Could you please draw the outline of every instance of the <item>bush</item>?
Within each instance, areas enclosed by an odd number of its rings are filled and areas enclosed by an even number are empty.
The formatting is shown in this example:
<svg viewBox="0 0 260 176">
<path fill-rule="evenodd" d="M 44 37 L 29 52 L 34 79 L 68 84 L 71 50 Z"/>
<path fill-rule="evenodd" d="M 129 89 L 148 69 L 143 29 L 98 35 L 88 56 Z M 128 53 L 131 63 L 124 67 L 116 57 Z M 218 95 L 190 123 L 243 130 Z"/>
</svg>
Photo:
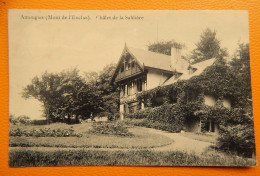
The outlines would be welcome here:
<svg viewBox="0 0 260 176">
<path fill-rule="evenodd" d="M 147 119 L 146 121 L 141 123 L 137 124 L 138 126 L 142 126 L 163 130 L 173 132 L 179 132 L 183 129 L 186 113 L 189 112 L 182 109 L 185 108 L 178 104 L 164 104 L 164 105 L 157 107 L 153 108 L 149 108 L 142 110 L 136 112 L 131 114 L 126 114 L 127 119 L 128 118 L 137 119 Z"/>
<path fill-rule="evenodd" d="M 116 113 L 104 113 L 106 117 L 107 116 L 109 121 L 114 121 L 119 119 L 120 118 L 120 114 L 118 112 Z"/>
<path fill-rule="evenodd" d="M 246 157 L 252 157 L 253 154 L 255 154 L 255 146 L 254 129 L 252 125 L 242 125 L 238 124 L 240 125 L 226 126 L 221 126 L 220 131 L 220 136 L 217 143 L 217 148 L 224 151 L 229 151 L 235 153 L 239 155 L 242 155 Z"/>
<path fill-rule="evenodd" d="M 46 128 L 37 130 L 33 128 L 34 129 L 28 130 L 23 130 L 19 128 L 15 129 L 13 129 L 9 131 L 9 135 L 12 136 L 17 136 L 22 137 L 20 136 L 31 137 L 80 137 L 83 135 L 81 134 L 76 134 L 73 129 L 69 128 L 70 129 L 54 129 Z"/>
<path fill-rule="evenodd" d="M 48 123 L 49 122 L 45 119 L 43 120 L 34 120 L 30 123 L 33 125 L 47 125 Z"/>
<path fill-rule="evenodd" d="M 23 115 L 16 117 L 15 116 L 11 114 L 9 117 L 9 122 L 15 125 L 20 124 L 29 125 L 33 122 L 30 120 L 30 117 Z"/>
<path fill-rule="evenodd" d="M 112 135 L 125 136 L 133 136 L 133 134 L 129 132 L 127 128 L 124 124 L 124 123 L 118 121 L 116 122 L 99 122 L 93 123 L 92 128 L 89 132 L 91 133 L 98 134 Z"/>
</svg>

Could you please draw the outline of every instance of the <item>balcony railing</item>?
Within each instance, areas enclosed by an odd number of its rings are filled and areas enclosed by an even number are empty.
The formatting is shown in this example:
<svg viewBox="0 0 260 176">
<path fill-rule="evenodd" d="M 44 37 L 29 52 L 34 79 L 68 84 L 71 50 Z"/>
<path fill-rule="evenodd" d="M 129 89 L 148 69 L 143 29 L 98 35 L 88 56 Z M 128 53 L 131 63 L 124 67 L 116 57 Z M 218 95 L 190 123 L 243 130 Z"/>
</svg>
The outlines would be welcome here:
<svg viewBox="0 0 260 176">
<path fill-rule="evenodd" d="M 117 81 L 129 76 L 137 73 L 141 73 L 142 72 L 135 69 L 129 69 L 131 70 L 127 70 L 123 72 L 118 73 L 118 74 L 115 80 Z"/>
<path fill-rule="evenodd" d="M 125 96 L 120 98 L 120 103 L 131 102 L 137 101 L 137 94 L 139 93 L 131 95 Z"/>
</svg>

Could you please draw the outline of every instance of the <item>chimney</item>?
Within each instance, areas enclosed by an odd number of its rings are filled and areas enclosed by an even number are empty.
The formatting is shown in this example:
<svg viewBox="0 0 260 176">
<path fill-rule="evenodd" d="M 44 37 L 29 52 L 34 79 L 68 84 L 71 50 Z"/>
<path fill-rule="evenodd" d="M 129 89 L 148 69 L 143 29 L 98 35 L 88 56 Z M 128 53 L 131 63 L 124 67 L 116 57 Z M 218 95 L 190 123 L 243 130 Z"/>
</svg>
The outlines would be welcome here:
<svg viewBox="0 0 260 176">
<path fill-rule="evenodd" d="M 182 73 L 186 72 L 189 65 L 189 63 L 185 60 L 181 58 L 182 54 L 181 56 L 181 49 L 172 47 L 171 50 L 171 67 L 173 70 L 174 71 L 178 71 L 176 72 Z"/>
</svg>

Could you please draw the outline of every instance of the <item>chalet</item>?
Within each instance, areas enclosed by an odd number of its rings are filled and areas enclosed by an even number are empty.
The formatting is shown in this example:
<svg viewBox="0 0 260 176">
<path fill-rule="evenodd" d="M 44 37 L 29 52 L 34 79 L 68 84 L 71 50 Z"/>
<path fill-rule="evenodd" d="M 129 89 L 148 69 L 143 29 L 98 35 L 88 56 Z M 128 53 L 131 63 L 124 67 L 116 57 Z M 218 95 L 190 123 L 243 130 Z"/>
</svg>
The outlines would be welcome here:
<svg viewBox="0 0 260 176">
<path fill-rule="evenodd" d="M 137 100 L 137 94 L 143 91 L 150 90 L 158 86 L 165 86 L 171 84 L 180 80 L 185 80 L 189 79 L 194 76 L 201 74 L 207 67 L 211 65 L 215 62 L 215 58 L 191 65 L 185 60 L 181 54 L 181 49 L 171 48 L 171 56 L 144 50 L 140 49 L 133 48 L 126 45 L 125 46 L 119 60 L 111 81 L 117 85 L 120 89 L 120 118 L 124 120 L 124 114 L 132 113 L 140 109 L 144 109 L 146 105 L 144 103 Z M 195 123 L 188 124 L 188 128 L 192 131 L 199 131 L 199 121 L 193 122 Z M 212 106 L 216 101 L 214 97 L 209 96 L 205 96 L 205 104 Z M 215 131 L 215 125 L 210 122 L 209 126 L 209 130 Z M 230 102 L 225 102 L 226 106 L 230 106 Z"/>
</svg>

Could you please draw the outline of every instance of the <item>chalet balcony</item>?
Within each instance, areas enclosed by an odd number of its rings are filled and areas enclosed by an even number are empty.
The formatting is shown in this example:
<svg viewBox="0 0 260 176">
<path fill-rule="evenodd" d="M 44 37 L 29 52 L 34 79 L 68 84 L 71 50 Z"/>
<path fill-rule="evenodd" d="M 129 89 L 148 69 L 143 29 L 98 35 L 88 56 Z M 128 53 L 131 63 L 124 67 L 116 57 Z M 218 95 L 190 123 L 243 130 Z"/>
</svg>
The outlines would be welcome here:
<svg viewBox="0 0 260 176">
<path fill-rule="evenodd" d="M 135 69 L 129 69 L 131 70 L 127 70 L 123 72 L 118 73 L 117 78 L 116 76 L 115 81 L 119 81 L 125 79 L 123 78 L 127 78 L 133 75 L 136 75 L 143 72 L 140 71 Z"/>
<path fill-rule="evenodd" d="M 126 102 L 132 102 L 137 101 L 137 94 L 139 93 L 131 95 L 125 96 L 120 98 L 120 104 L 122 104 Z"/>
</svg>

